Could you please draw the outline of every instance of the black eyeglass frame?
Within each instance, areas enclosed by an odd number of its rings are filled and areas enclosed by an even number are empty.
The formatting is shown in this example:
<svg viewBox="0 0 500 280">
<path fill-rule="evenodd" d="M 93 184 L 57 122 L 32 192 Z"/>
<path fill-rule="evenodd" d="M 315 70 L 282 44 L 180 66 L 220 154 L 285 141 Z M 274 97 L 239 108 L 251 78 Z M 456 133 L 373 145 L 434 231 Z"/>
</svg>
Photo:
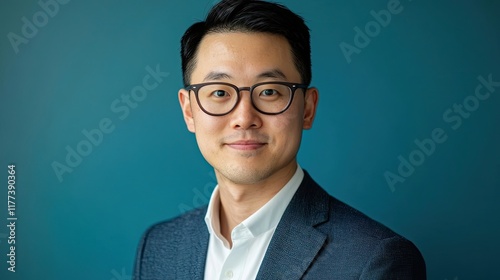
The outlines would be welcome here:
<svg viewBox="0 0 500 280">
<path fill-rule="evenodd" d="M 266 115 L 277 115 L 282 113 L 286 111 L 290 106 L 293 101 L 294 96 L 297 89 L 309 89 L 307 84 L 294 83 L 286 82 L 263 82 L 255 84 L 250 87 L 238 87 L 234 84 L 223 82 L 208 82 L 206 83 L 192 84 L 185 87 L 185 90 L 192 91 L 194 92 L 197 102 L 202 111 L 209 115 L 214 116 L 223 116 L 228 114 L 232 112 L 240 102 L 241 98 L 240 91 L 249 91 L 250 95 L 255 88 L 262 85 L 271 84 L 277 84 L 286 86 L 290 89 L 291 93 L 290 99 L 288 103 L 284 109 L 280 111 L 275 113 L 271 113 L 265 112 L 261 110 L 256 106 L 251 95 L 251 102 L 253 107 L 259 112 Z M 215 84 L 225 85 L 231 87 L 236 90 L 237 95 L 237 99 L 233 107 L 228 112 L 219 114 L 210 113 L 202 106 L 198 96 L 198 92 L 201 87 L 208 85 L 213 85 Z M 306 90 L 304 90 L 304 95 L 306 94 Z"/>
</svg>

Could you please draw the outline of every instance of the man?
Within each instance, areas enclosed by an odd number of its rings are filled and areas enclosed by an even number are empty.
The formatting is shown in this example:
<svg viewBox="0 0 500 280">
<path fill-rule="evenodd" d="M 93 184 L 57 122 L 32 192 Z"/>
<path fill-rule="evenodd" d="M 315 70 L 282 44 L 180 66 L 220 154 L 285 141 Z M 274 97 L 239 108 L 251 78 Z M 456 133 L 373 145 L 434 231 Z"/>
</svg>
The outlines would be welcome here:
<svg viewBox="0 0 500 280">
<path fill-rule="evenodd" d="M 227 0 L 213 7 L 205 21 L 196 23 L 186 31 L 181 41 L 182 67 L 185 87 L 179 91 L 179 100 L 188 130 L 194 133 L 200 150 L 204 157 L 214 168 L 218 184 L 213 193 L 208 206 L 194 210 L 172 220 L 155 225 L 146 232 L 139 246 L 134 275 L 135 279 L 426 279 L 425 264 L 419 251 L 412 243 L 354 209 L 328 195 L 297 163 L 296 158 L 303 130 L 312 128 L 318 100 L 318 89 L 309 86 L 311 75 L 309 31 L 302 18 L 280 5 L 259 1 L 233 1 Z"/>
</svg>

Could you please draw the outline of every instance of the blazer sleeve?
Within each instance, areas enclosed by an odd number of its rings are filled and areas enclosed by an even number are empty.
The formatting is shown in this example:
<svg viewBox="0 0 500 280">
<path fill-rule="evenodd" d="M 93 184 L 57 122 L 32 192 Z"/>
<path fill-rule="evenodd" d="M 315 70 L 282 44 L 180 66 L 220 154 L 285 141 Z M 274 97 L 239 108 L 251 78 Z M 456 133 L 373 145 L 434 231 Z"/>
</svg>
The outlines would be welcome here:
<svg viewBox="0 0 500 280">
<path fill-rule="evenodd" d="M 368 280 L 382 279 L 387 280 L 393 279 L 408 280 L 426 280 L 426 268 L 424 260 L 420 252 L 413 243 L 399 236 L 395 236 L 389 238 L 383 239 L 378 247 L 374 251 L 371 258 L 367 263 L 361 274 L 359 279 Z"/>
<path fill-rule="evenodd" d="M 138 247 L 134 266 L 134 270 L 132 279 L 135 280 L 140 280 L 141 278 L 141 269 L 143 258 L 143 254 L 146 241 L 148 235 L 150 231 L 151 230 L 147 230 L 143 235 L 139 243 Z"/>
</svg>

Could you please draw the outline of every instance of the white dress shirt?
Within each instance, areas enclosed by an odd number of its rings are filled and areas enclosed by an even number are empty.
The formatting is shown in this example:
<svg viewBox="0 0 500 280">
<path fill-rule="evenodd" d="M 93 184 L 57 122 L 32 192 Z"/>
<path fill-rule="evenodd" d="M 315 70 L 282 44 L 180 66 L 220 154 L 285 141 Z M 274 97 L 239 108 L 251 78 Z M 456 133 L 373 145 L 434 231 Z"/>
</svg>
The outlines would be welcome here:
<svg viewBox="0 0 500 280">
<path fill-rule="evenodd" d="M 303 170 L 297 165 L 297 169 L 293 177 L 288 182 L 276 195 L 257 211 L 234 228 L 231 233 L 232 244 L 232 248 L 229 248 L 229 243 L 222 235 L 220 231 L 219 211 L 220 199 L 218 185 L 214 190 L 211 197 L 205 219 L 210 235 L 208 250 L 206 260 L 204 279 L 212 280 L 219 279 L 243 279 L 241 280 L 255 279 L 271 239 L 278 224 L 284 212 L 303 179 L 304 175 Z"/>
</svg>

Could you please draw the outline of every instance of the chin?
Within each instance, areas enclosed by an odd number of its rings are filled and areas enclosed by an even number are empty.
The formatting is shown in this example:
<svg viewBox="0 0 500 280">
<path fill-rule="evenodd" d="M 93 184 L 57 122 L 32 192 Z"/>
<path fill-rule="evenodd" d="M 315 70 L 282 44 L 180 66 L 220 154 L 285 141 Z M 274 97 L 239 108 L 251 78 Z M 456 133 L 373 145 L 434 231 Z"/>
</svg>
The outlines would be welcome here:
<svg viewBox="0 0 500 280">
<path fill-rule="evenodd" d="M 270 168 L 260 167 L 262 168 L 253 168 L 247 165 L 233 165 L 229 166 L 226 166 L 222 168 L 217 169 L 220 174 L 230 181 L 236 184 L 245 185 L 250 185 L 258 183 L 263 180 L 270 176 L 272 172 Z"/>
</svg>

